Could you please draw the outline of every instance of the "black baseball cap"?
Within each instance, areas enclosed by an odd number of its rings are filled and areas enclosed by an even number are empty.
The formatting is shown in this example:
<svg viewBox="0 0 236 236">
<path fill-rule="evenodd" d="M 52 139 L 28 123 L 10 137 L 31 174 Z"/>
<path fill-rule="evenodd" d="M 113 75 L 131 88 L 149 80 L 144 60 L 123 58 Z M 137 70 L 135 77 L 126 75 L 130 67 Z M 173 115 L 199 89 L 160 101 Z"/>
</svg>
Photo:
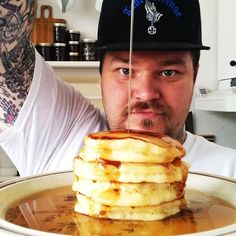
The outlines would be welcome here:
<svg viewBox="0 0 236 236">
<path fill-rule="evenodd" d="M 202 40 L 201 19 L 199 1 L 197 0 L 134 0 L 134 14 L 133 37 L 133 50 L 192 50 L 196 49 L 203 50 L 208 50 L 211 48 L 202 44 Z M 130 40 L 131 5 L 131 0 L 103 0 L 99 22 L 98 30 L 97 45 L 98 54 L 108 51 L 112 51 L 129 50 Z"/>
</svg>

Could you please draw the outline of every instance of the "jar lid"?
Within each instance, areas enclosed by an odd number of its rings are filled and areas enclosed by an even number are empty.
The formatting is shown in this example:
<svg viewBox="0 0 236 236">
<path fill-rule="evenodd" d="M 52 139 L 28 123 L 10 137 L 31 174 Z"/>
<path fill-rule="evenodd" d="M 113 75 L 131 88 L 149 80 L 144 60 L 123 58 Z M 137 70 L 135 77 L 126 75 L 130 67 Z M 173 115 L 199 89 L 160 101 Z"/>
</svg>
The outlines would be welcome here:
<svg viewBox="0 0 236 236">
<path fill-rule="evenodd" d="M 43 46 L 45 47 L 46 46 L 52 46 L 54 44 L 48 43 L 39 43 L 36 45 Z"/>
<path fill-rule="evenodd" d="M 54 43 L 54 46 L 66 47 L 66 43 Z"/>
<path fill-rule="evenodd" d="M 81 42 L 88 43 L 96 43 L 96 40 L 92 39 L 85 39 L 87 38 L 83 39 L 82 38 Z"/>
<path fill-rule="evenodd" d="M 70 33 L 73 33 L 80 34 L 80 31 L 76 30 L 71 30 L 73 29 L 67 31 Z"/>
<path fill-rule="evenodd" d="M 54 26 L 57 27 L 66 27 L 66 24 L 62 23 L 54 23 Z"/>
<path fill-rule="evenodd" d="M 80 54 L 77 52 L 69 52 L 69 55 L 72 56 L 78 56 Z"/>
<path fill-rule="evenodd" d="M 71 45 L 78 45 L 79 43 L 79 41 L 69 41 L 68 43 Z"/>
</svg>

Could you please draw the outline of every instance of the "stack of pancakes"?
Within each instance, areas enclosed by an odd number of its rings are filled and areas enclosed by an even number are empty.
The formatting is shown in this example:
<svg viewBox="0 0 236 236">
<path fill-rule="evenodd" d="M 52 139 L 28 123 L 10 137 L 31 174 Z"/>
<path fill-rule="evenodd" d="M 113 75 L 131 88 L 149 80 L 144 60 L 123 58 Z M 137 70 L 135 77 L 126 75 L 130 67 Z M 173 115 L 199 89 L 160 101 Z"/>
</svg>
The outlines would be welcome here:
<svg viewBox="0 0 236 236">
<path fill-rule="evenodd" d="M 77 201 L 74 208 L 76 212 L 96 217 L 105 218 L 127 220 L 141 220 L 146 221 L 155 220 L 159 220 L 177 213 L 186 206 L 186 202 L 184 192 L 184 188 L 188 173 L 188 166 L 180 159 L 185 155 L 185 151 L 180 143 L 166 136 L 154 135 L 147 133 L 132 131 L 106 131 L 91 134 L 86 137 L 84 145 L 78 157 L 74 158 L 74 170 L 75 178 L 73 184 L 73 189 L 76 193 Z"/>
</svg>

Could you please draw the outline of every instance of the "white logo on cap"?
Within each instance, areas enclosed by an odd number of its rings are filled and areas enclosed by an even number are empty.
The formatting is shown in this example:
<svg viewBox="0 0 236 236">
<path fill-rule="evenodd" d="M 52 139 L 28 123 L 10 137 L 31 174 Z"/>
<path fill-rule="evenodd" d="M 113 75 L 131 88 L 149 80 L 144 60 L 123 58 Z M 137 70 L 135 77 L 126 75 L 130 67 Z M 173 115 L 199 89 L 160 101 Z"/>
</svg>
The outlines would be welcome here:
<svg viewBox="0 0 236 236">
<path fill-rule="evenodd" d="M 156 8 L 153 2 L 151 3 L 150 1 L 146 0 L 145 4 L 146 14 L 147 12 L 146 16 L 147 20 L 151 22 L 151 26 L 148 27 L 148 34 L 153 35 L 157 33 L 156 26 L 155 28 L 154 23 L 158 22 L 163 14 L 157 12 L 156 9 Z"/>
</svg>

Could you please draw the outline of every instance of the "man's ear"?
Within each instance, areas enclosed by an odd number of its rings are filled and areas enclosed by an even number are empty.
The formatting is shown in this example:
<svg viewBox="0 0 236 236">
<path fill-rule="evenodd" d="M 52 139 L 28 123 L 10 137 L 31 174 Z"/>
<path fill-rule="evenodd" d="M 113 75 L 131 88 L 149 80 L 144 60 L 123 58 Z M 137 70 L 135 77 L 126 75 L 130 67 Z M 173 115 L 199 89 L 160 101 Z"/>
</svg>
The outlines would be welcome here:
<svg viewBox="0 0 236 236">
<path fill-rule="evenodd" d="M 198 64 L 194 69 L 194 84 L 195 84 L 198 73 L 200 65 Z"/>
</svg>

